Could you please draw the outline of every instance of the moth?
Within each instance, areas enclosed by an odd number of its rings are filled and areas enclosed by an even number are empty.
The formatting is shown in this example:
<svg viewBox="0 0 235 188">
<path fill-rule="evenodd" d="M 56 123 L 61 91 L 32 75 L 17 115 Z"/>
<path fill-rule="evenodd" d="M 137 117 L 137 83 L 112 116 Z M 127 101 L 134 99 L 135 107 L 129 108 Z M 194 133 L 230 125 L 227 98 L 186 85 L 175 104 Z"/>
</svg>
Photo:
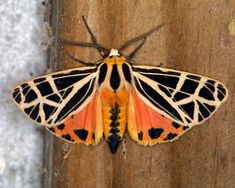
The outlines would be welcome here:
<svg viewBox="0 0 235 188">
<path fill-rule="evenodd" d="M 195 74 L 153 66 L 134 65 L 132 62 L 136 54 L 143 45 L 149 35 L 161 28 L 160 25 L 145 33 L 126 42 L 119 50 L 115 49 L 110 50 L 98 44 L 96 38 L 90 29 L 84 17 L 82 17 L 86 27 L 92 39 L 92 43 L 73 42 L 64 40 L 62 44 L 96 48 L 102 56 L 102 60 L 96 63 L 88 63 L 71 56 L 72 60 L 79 62 L 86 66 L 57 72 L 39 77 L 17 85 L 12 92 L 12 96 L 18 107 L 32 120 L 36 123 L 44 126 L 55 135 L 71 143 L 83 143 L 87 145 L 91 144 L 96 145 L 102 137 L 107 141 L 112 153 L 115 153 L 126 131 L 128 131 L 132 139 L 142 145 L 152 145 L 176 140 L 182 135 L 196 125 L 201 124 L 210 117 L 220 106 L 227 99 L 228 91 L 224 85 L 217 80 Z M 121 55 L 122 51 L 134 43 L 141 42 L 127 57 Z"/>
</svg>

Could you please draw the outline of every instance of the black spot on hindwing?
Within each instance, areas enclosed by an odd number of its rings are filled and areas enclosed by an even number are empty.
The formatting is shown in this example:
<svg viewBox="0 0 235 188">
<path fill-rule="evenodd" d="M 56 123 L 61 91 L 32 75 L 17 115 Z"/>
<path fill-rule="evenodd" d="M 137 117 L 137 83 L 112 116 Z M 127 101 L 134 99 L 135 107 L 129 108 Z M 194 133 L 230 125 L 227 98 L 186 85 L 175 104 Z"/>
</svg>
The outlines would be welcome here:
<svg viewBox="0 0 235 188">
<path fill-rule="evenodd" d="M 166 138 L 163 139 L 164 141 L 171 140 L 177 136 L 177 134 L 173 133 L 169 133 Z"/>
<path fill-rule="evenodd" d="M 61 137 L 69 141 L 73 142 L 74 141 L 69 134 L 64 134 L 66 135 L 62 135 Z"/>
<path fill-rule="evenodd" d="M 88 131 L 84 129 L 78 129 L 74 130 L 74 132 L 78 137 L 79 138 L 84 141 L 86 140 L 88 135 Z"/>
<path fill-rule="evenodd" d="M 143 132 L 141 130 L 138 134 L 138 138 L 141 142 L 143 138 Z"/>
<path fill-rule="evenodd" d="M 178 128 L 181 126 L 177 123 L 175 122 L 172 122 L 172 126 L 177 129 Z"/>
<path fill-rule="evenodd" d="M 65 126 L 63 123 L 59 125 L 56 127 L 60 130 L 63 130 Z"/>
<path fill-rule="evenodd" d="M 148 133 L 151 139 L 156 139 L 160 137 L 164 130 L 160 128 L 152 128 L 148 130 Z"/>
</svg>

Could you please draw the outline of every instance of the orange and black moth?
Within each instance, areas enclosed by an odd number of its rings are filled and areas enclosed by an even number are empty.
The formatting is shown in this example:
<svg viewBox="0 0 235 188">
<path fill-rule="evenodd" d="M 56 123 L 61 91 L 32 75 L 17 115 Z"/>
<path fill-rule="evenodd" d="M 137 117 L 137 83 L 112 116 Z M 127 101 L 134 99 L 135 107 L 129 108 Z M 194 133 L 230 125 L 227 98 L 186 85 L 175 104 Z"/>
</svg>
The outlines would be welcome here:
<svg viewBox="0 0 235 188">
<path fill-rule="evenodd" d="M 108 143 L 112 153 L 115 152 L 127 129 L 131 137 L 141 145 L 153 145 L 157 143 L 163 143 L 175 140 L 194 126 L 202 123 L 210 117 L 227 98 L 228 92 L 225 86 L 218 81 L 207 77 L 185 72 L 153 66 L 148 66 L 134 65 L 132 61 L 135 55 L 143 45 L 147 36 L 158 30 L 160 26 L 156 27 L 150 31 L 128 41 L 118 50 L 114 49 L 109 50 L 98 44 L 95 37 L 88 26 L 84 18 L 83 19 L 92 39 L 92 43 L 85 43 L 64 41 L 63 44 L 96 48 L 103 57 L 101 61 L 97 63 L 88 63 L 71 56 L 71 60 L 78 61 L 86 66 L 53 73 L 42 76 L 17 85 L 13 91 L 12 95 L 14 100 L 20 109 L 32 120 L 37 123 L 46 127 L 57 136 L 71 143 L 97 144 L 103 136 Z M 121 54 L 122 51 L 132 44 L 139 41 L 141 42 L 132 53 L 125 58 Z"/>
</svg>

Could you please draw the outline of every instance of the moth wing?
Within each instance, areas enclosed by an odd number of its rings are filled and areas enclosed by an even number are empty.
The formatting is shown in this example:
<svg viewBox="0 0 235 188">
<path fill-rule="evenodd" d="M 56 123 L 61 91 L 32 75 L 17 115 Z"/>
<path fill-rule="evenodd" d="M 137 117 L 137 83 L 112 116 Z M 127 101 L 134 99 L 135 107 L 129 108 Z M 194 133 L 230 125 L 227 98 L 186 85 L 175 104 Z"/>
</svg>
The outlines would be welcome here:
<svg viewBox="0 0 235 188">
<path fill-rule="evenodd" d="M 103 123 L 101 122 L 103 122 L 102 111 L 101 101 L 100 97 L 98 93 L 96 93 L 92 98 L 90 102 L 79 112 L 76 114 L 68 118 L 61 124 L 54 127 L 46 128 L 50 131 L 56 136 L 61 138 L 66 141 L 73 143 L 83 143 L 87 145 L 92 144 L 97 144 L 102 136 L 103 134 L 103 126 L 102 128 Z"/>
<path fill-rule="evenodd" d="M 147 105 L 162 115 L 181 125 L 188 126 L 190 127 L 202 123 L 207 119 L 219 108 L 222 103 L 226 101 L 228 95 L 228 91 L 224 85 L 218 81 L 210 78 L 194 74 L 168 69 L 149 66 L 134 66 L 133 68 L 134 86 L 138 95 L 142 100 Z"/>
<path fill-rule="evenodd" d="M 49 127 L 59 125 L 65 121 L 69 117 L 78 113 L 83 108 L 88 104 L 94 95 L 96 87 L 97 79 L 97 67 L 90 66 L 92 67 L 81 67 L 73 69 L 66 70 L 45 75 L 28 81 L 18 85 L 15 87 L 12 93 L 12 96 L 18 107 L 33 121 L 39 124 Z"/>
<path fill-rule="evenodd" d="M 175 140 L 178 138 L 188 130 L 194 126 L 202 123 L 212 115 L 227 98 L 228 92 L 225 86 L 221 83 L 213 79 L 194 74 L 178 71 L 168 69 L 149 66 L 133 66 L 133 81 L 132 83 L 134 87 L 131 91 L 129 100 L 128 119 L 128 130 L 132 138 L 142 145 L 151 145 Z"/>
<path fill-rule="evenodd" d="M 140 98 L 137 93 L 133 88 L 130 94 L 129 98 L 128 117 L 128 131 L 131 137 L 140 144 L 145 145 L 152 145 L 157 143 L 161 143 L 175 140 L 185 132 L 188 128 L 187 126 L 183 126 L 178 124 L 170 119 L 161 115 L 161 114 L 150 107 L 143 102 Z"/>
</svg>

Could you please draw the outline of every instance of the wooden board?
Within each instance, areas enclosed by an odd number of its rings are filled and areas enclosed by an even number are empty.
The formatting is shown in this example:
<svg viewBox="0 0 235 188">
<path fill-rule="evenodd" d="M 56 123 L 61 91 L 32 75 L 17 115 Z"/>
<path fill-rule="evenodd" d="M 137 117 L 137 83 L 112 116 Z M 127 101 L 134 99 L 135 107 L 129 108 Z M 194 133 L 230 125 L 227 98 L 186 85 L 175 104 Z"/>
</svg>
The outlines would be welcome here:
<svg viewBox="0 0 235 188">
<path fill-rule="evenodd" d="M 174 143 L 158 145 L 151 147 L 140 146 L 126 135 L 126 144 L 122 144 L 115 155 L 111 154 L 106 143 L 102 140 L 97 146 L 71 145 L 48 134 L 46 142 L 45 166 L 46 172 L 44 182 L 44 187 L 64 187 L 68 188 L 81 187 L 91 187 L 104 188 L 117 187 L 130 188 L 134 187 L 181 188 L 195 187 L 212 188 L 235 187 L 235 143 L 234 139 L 235 133 L 235 100 L 234 96 L 235 84 L 235 0 L 224 1 L 218 0 L 199 1 L 169 0 L 164 1 L 158 0 L 141 1 L 137 0 L 98 0 L 94 1 L 80 0 L 67 1 L 63 0 L 53 0 L 53 25 L 56 41 L 65 40 L 87 42 L 91 41 L 80 16 L 85 16 L 92 30 L 96 35 L 99 42 L 107 48 L 118 48 L 126 41 L 160 24 L 164 24 L 163 28 L 149 37 L 133 63 L 157 65 L 162 62 L 164 67 L 186 71 L 208 76 L 219 80 L 229 87 L 230 95 L 227 103 L 223 105 L 211 119 L 202 125 L 194 128 L 184 136 Z M 75 67 L 79 65 L 68 58 L 67 54 L 75 55 L 81 59 L 92 62 L 98 61 L 100 57 L 94 49 L 62 46 L 57 43 L 54 49 L 58 49 L 50 62 L 58 64 L 60 69 Z"/>
</svg>

